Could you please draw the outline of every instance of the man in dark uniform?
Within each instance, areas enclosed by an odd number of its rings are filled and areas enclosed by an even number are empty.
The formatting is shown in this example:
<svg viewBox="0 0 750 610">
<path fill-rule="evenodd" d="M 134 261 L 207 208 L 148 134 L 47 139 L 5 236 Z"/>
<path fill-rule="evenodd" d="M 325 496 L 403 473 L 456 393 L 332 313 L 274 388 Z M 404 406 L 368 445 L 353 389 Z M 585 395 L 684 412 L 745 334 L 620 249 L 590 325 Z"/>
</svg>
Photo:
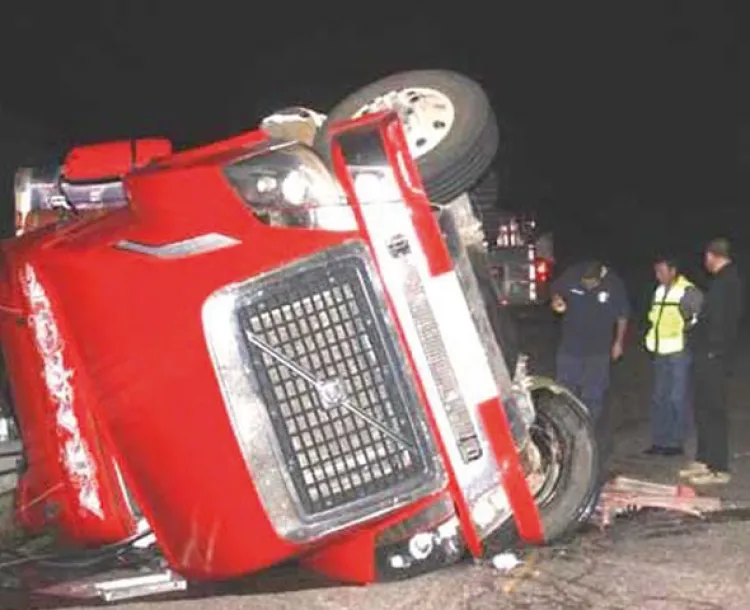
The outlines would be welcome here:
<svg viewBox="0 0 750 610">
<path fill-rule="evenodd" d="M 605 395 L 609 386 L 611 360 L 618 360 L 622 356 L 629 312 L 629 304 L 624 284 L 613 271 L 600 262 L 584 262 L 569 267 L 552 285 L 552 309 L 563 317 L 561 342 L 557 354 L 557 381 L 578 395 L 596 421 L 603 413 Z"/>
<path fill-rule="evenodd" d="M 695 365 L 694 376 L 694 412 L 698 443 L 695 461 L 679 474 L 694 485 L 725 484 L 730 480 L 729 467 L 729 437 L 727 403 L 727 386 L 736 347 L 743 304 L 743 286 L 736 267 L 732 260 L 729 240 L 719 238 L 710 242 L 705 251 L 705 266 L 713 278 L 695 329 L 693 352 Z"/>
</svg>

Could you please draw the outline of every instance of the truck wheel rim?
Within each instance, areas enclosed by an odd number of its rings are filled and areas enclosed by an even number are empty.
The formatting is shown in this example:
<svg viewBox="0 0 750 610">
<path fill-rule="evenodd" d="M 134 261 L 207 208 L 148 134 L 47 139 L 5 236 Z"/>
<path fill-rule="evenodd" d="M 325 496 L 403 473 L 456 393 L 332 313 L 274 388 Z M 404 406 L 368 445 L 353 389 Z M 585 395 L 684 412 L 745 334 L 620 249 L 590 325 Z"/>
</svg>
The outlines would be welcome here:
<svg viewBox="0 0 750 610">
<path fill-rule="evenodd" d="M 405 135 L 410 152 L 415 159 L 419 159 L 440 144 L 447 136 L 455 121 L 455 108 L 449 97 L 434 89 L 419 87 L 411 87 L 403 89 L 389 91 L 363 106 L 352 115 L 354 119 L 363 115 L 386 110 L 395 110 L 399 115 L 403 123 Z"/>
<path fill-rule="evenodd" d="M 532 494 L 536 500 L 537 506 L 541 507 L 549 503 L 557 492 L 562 477 L 564 457 L 559 437 L 559 432 L 552 422 L 547 421 L 538 416 L 537 421 L 530 430 L 532 443 L 538 452 L 538 466 L 529 478 L 529 482 Z"/>
</svg>

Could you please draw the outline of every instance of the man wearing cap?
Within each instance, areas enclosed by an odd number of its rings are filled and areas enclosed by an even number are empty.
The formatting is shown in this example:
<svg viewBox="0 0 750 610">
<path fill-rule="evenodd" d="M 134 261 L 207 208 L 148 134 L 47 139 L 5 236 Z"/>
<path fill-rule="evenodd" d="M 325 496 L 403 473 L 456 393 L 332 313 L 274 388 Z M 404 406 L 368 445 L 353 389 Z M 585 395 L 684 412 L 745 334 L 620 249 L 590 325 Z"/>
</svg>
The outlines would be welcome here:
<svg viewBox="0 0 750 610">
<path fill-rule="evenodd" d="M 693 485 L 726 484 L 730 479 L 729 468 L 729 438 L 727 404 L 727 386 L 736 347 L 743 304 L 743 286 L 736 267 L 732 260 L 730 244 L 728 240 L 720 238 L 710 242 L 706 248 L 704 258 L 705 267 L 713 277 L 695 328 L 694 353 L 695 365 L 694 412 L 697 437 L 696 460 L 679 474 Z"/>
<path fill-rule="evenodd" d="M 653 363 L 652 418 L 652 446 L 644 452 L 649 455 L 672 456 L 682 455 L 686 428 L 691 360 L 691 352 L 688 346 L 688 335 L 697 322 L 703 299 L 701 291 L 683 275 L 679 273 L 676 262 L 668 257 L 657 257 L 654 266 L 657 283 L 648 317 L 649 327 L 645 339 L 646 348 L 652 355 Z"/>
<path fill-rule="evenodd" d="M 604 408 L 604 398 L 609 385 L 611 360 L 617 360 L 622 356 L 629 312 L 629 304 L 624 284 L 612 270 L 597 260 L 579 263 L 568 268 L 552 285 L 552 309 L 562 316 L 562 336 L 557 355 L 557 381 L 578 395 L 596 421 L 602 413 Z"/>
</svg>

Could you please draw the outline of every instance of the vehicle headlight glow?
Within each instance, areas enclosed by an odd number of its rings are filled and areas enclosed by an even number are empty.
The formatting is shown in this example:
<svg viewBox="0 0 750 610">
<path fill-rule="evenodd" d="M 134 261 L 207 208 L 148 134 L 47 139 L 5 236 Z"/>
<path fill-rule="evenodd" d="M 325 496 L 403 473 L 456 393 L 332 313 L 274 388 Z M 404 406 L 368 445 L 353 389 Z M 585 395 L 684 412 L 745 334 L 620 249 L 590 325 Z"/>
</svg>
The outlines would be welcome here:
<svg viewBox="0 0 750 610">
<path fill-rule="evenodd" d="M 240 196 L 259 219 L 269 225 L 276 226 L 322 229 L 336 231 L 347 231 L 356 230 L 356 219 L 341 189 L 319 156 L 307 146 L 297 143 L 283 143 L 272 147 L 266 152 L 253 155 L 232 163 L 224 169 L 225 175 Z"/>
<path fill-rule="evenodd" d="M 281 186 L 282 193 L 286 201 L 293 205 L 303 205 L 311 188 L 311 181 L 305 175 L 303 171 L 291 171 L 284 179 Z"/>
<path fill-rule="evenodd" d="M 352 166 L 350 170 L 357 196 L 363 205 L 367 205 L 387 203 L 399 203 L 404 199 L 391 169 L 386 167 Z"/>
<path fill-rule="evenodd" d="M 362 200 L 370 200 L 375 198 L 381 189 L 381 185 L 382 181 L 381 177 L 374 173 L 364 172 L 355 175 L 355 190 Z"/>
</svg>

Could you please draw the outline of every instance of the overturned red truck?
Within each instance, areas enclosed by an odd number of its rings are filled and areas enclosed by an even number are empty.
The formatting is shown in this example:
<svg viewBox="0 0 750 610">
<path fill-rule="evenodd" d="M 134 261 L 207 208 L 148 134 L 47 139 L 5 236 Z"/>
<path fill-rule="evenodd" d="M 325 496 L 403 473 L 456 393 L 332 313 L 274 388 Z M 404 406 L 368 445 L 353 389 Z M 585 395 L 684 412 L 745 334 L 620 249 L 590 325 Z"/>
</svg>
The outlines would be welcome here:
<svg viewBox="0 0 750 610">
<path fill-rule="evenodd" d="M 307 143 L 264 128 L 200 148 L 175 153 L 163 139 L 76 148 L 48 184 L 59 196 L 65 218 L 26 225 L 34 181 L 24 177 L 18 206 L 20 235 L 0 245 L 0 335 L 25 454 L 16 501 L 16 519 L 29 533 L 52 527 L 66 543 L 87 547 L 117 543 L 148 526 L 171 568 L 191 579 L 222 579 L 257 571 L 292 558 L 332 578 L 359 583 L 407 576 L 523 541 L 542 544 L 571 530 L 588 517 L 597 499 L 597 452 L 586 410 L 564 387 L 526 373 L 524 358 L 509 366 L 497 320 L 500 305 L 489 269 L 472 187 L 490 167 L 498 133 L 488 101 L 476 83 L 450 72 L 426 71 L 395 75 L 355 93 L 316 127 L 314 141 Z M 86 211 L 80 192 L 94 200 Z"/>
</svg>

